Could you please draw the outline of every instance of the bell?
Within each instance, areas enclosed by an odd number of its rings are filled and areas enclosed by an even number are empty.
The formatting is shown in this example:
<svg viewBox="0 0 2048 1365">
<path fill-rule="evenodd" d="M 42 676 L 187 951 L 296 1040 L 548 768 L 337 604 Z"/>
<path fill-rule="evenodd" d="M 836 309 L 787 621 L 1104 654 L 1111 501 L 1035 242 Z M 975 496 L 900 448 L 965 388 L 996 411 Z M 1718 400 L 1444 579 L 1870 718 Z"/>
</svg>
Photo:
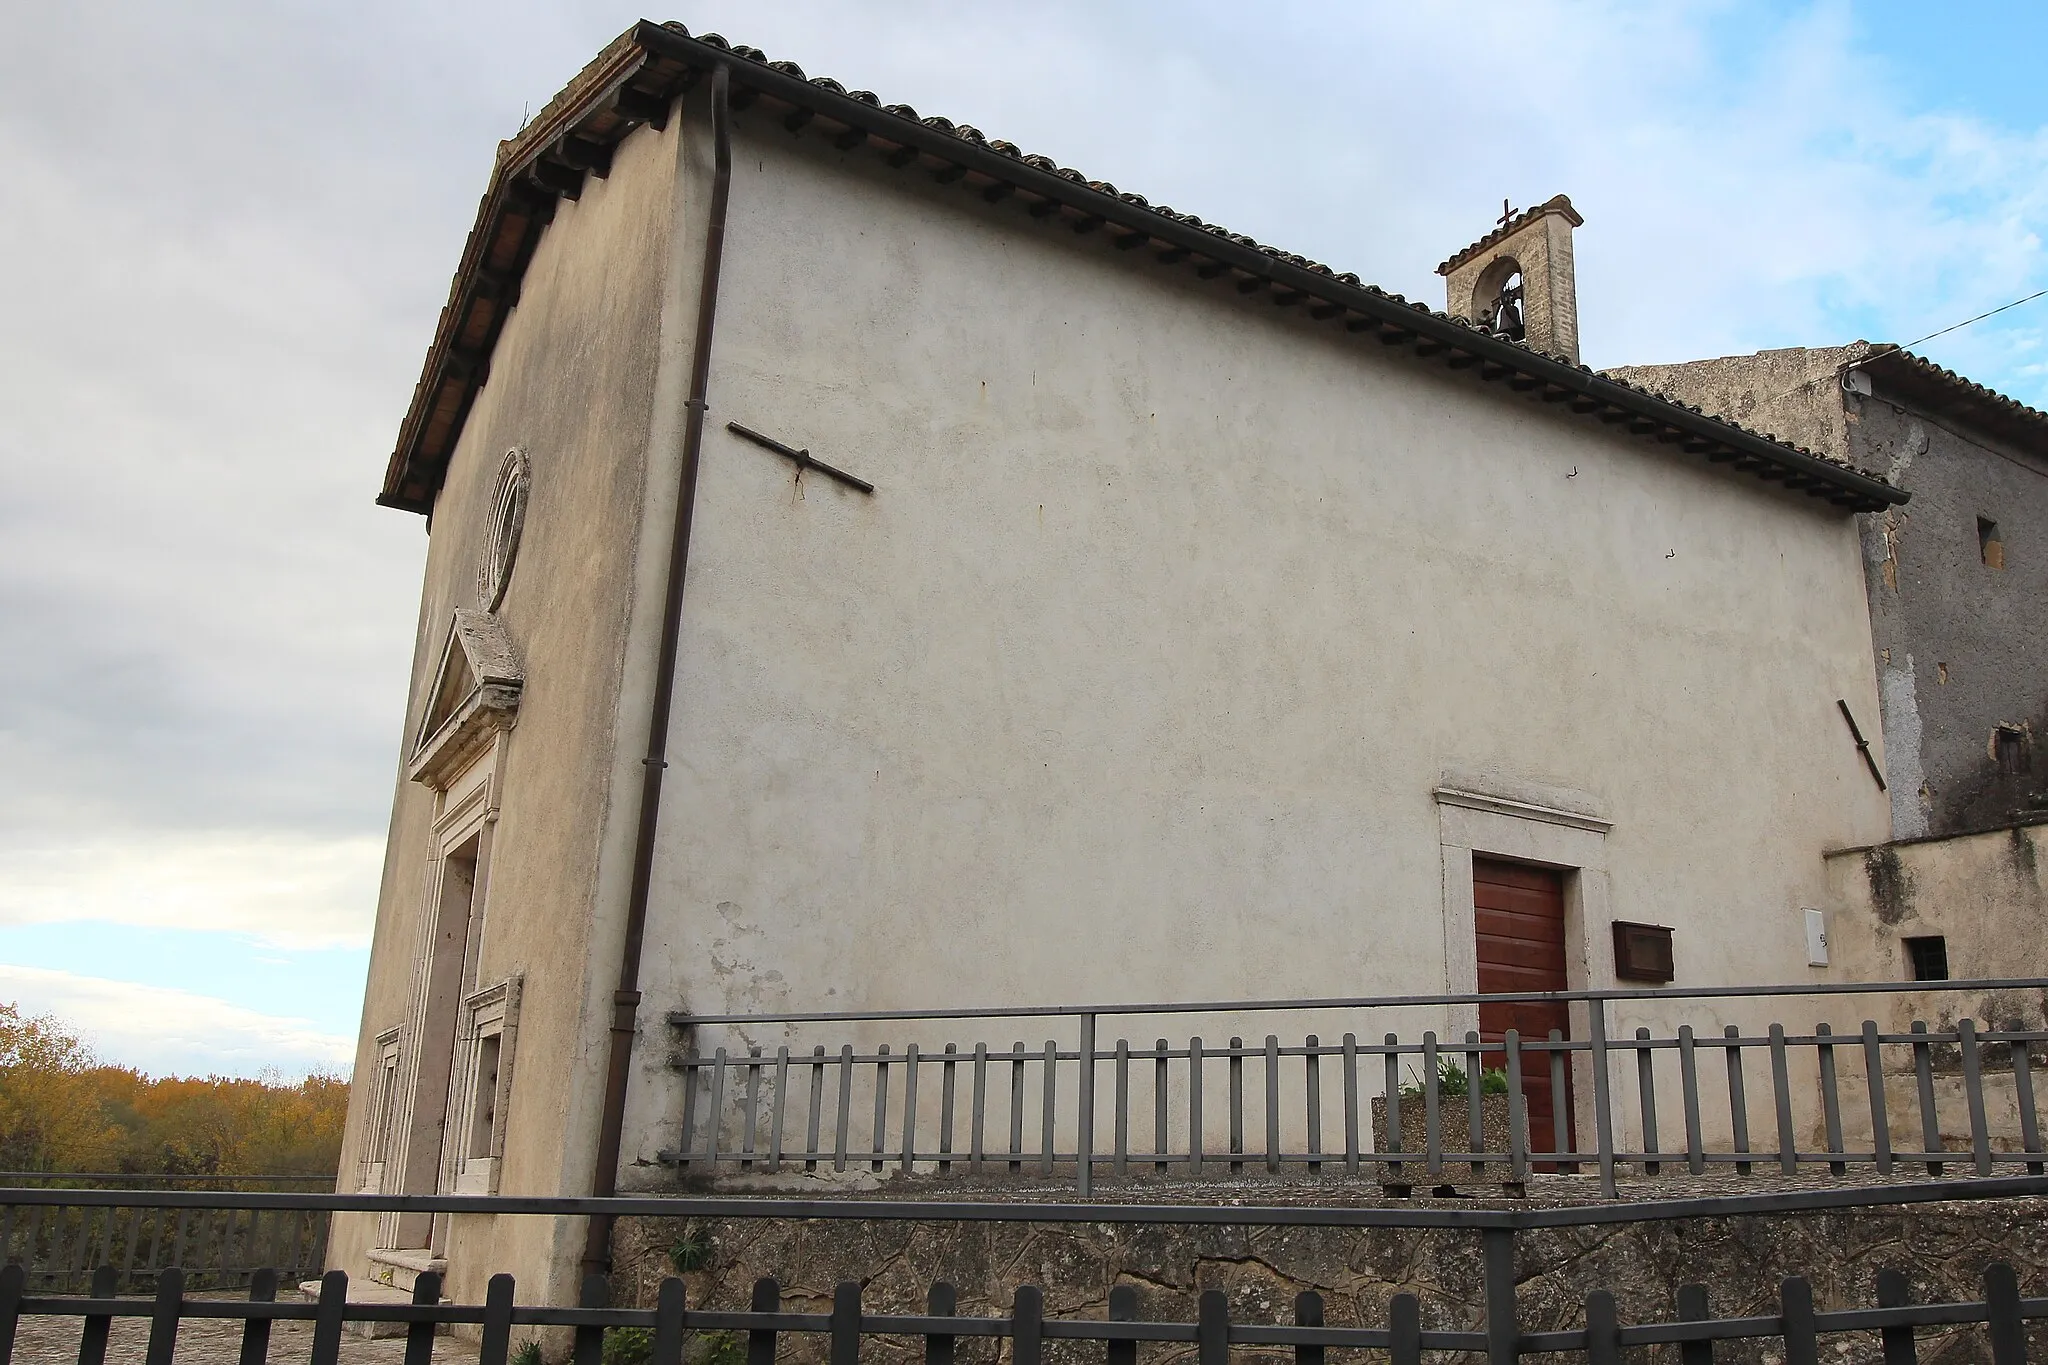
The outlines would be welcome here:
<svg viewBox="0 0 2048 1365">
<path fill-rule="evenodd" d="M 1517 342 L 1524 340 L 1525 331 L 1518 303 L 1511 297 L 1503 297 L 1498 302 L 1494 311 L 1493 328 L 1496 334 Z"/>
</svg>

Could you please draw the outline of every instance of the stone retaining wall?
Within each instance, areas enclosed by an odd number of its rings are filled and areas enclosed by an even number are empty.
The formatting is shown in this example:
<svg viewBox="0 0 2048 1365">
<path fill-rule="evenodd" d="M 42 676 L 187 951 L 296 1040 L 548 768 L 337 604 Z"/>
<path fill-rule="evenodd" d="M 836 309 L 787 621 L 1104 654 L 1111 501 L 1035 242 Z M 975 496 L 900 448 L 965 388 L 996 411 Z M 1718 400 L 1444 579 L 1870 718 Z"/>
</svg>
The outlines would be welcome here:
<svg viewBox="0 0 2048 1365">
<path fill-rule="evenodd" d="M 694 1222 L 634 1218 L 619 1224 L 616 1241 L 619 1298 L 648 1306 L 682 1246 L 692 1306 L 745 1308 L 756 1277 L 774 1275 L 791 1310 L 826 1312 L 838 1280 L 860 1280 L 870 1312 L 921 1312 L 928 1284 L 942 1278 L 956 1285 L 962 1314 L 1004 1314 L 1019 1284 L 1042 1285 L 1047 1316 L 1102 1316 L 1113 1285 L 1136 1286 L 1142 1319 L 1193 1321 L 1199 1293 L 1218 1288 L 1229 1294 L 1235 1321 L 1290 1322 L 1294 1295 L 1305 1288 L 1322 1293 L 1329 1324 L 1384 1326 L 1391 1297 L 1406 1290 L 1422 1298 L 1425 1327 L 1477 1329 L 1482 1323 L 1478 1234 L 1433 1231 L 750 1220 Z M 1782 1278 L 1805 1273 L 1822 1308 L 1872 1305 L 1876 1272 L 1892 1266 L 1908 1272 L 1916 1301 L 1979 1299 L 1982 1268 L 1996 1259 L 2015 1265 L 2023 1295 L 2048 1294 L 2048 1200 L 1939 1204 L 1892 1210 L 1678 1221 L 1518 1234 L 1518 1305 L 1524 1331 L 1579 1326 L 1585 1293 L 1603 1287 L 1617 1294 L 1623 1323 L 1672 1317 L 1675 1286 L 1695 1280 L 1709 1284 L 1716 1315 L 1774 1314 Z M 1923 1363 L 1989 1359 L 1980 1328 L 1922 1337 Z M 1716 1359 L 1765 1361 L 1782 1357 L 1778 1342 L 1723 1344 Z M 1879 1359 L 1875 1337 L 1834 1342 L 1838 1360 Z M 824 1337 L 784 1340 L 783 1359 L 823 1359 Z M 1145 1347 L 1148 1363 L 1193 1359 L 1191 1346 Z M 875 1359 L 912 1359 L 918 1348 L 909 1342 L 868 1347 Z M 961 1341 L 962 1359 L 994 1359 L 992 1343 Z M 2048 1359 L 2048 1331 L 2031 1338 L 2033 1359 Z"/>
</svg>

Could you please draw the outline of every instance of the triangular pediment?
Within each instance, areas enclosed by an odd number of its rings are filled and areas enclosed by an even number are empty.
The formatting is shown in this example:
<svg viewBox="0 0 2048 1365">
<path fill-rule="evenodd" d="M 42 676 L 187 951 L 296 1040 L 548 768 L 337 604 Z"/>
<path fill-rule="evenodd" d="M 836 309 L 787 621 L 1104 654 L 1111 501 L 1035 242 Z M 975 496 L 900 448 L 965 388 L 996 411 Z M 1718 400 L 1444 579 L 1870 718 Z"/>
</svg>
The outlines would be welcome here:
<svg viewBox="0 0 2048 1365">
<path fill-rule="evenodd" d="M 508 728 L 523 690 L 523 673 L 503 624 L 494 614 L 472 609 L 455 610 L 418 730 L 408 766 L 412 779 L 434 785 L 502 728 Z"/>
</svg>

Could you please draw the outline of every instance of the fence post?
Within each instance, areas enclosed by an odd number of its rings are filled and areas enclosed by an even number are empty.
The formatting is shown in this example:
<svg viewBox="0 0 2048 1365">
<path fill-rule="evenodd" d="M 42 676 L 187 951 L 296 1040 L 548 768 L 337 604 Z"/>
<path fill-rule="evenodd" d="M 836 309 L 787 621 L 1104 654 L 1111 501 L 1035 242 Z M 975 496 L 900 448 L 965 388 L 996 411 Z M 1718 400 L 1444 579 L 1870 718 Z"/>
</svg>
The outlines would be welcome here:
<svg viewBox="0 0 2048 1365">
<path fill-rule="evenodd" d="M 595 1325 L 577 1325 L 574 1330 L 571 1358 L 575 1365 L 601 1365 L 604 1327 Z M 608 1308 L 610 1299 L 609 1286 L 605 1275 L 591 1272 L 583 1277 L 578 1306 L 587 1309 Z"/>
<path fill-rule="evenodd" d="M 1980 1176 L 1992 1175 L 1992 1164 L 1982 1080 L 1980 1048 L 1974 1019 L 1964 1018 L 1958 1022 L 1959 1042 L 1966 1101 L 1970 1125 L 1976 1173 Z"/>
<path fill-rule="evenodd" d="M 1874 1141 L 1874 1158 L 1879 1175 L 1890 1176 L 1893 1165 L 1881 1051 L 1881 1038 L 1875 1020 L 1864 1020 L 1862 1026 L 1862 1033 L 1866 1079 Z"/>
<path fill-rule="evenodd" d="M 1425 1149 L 1427 1170 L 1432 1180 L 1440 1178 L 1442 1169 L 1441 1154 L 1439 1074 L 1439 1059 L 1436 1033 L 1432 1029 L 1423 1033 L 1423 1080 L 1425 1107 Z"/>
<path fill-rule="evenodd" d="M 1421 1358 L 1420 1335 L 1420 1299 L 1412 1293 L 1401 1293 L 1392 1298 L 1389 1310 L 1389 1345 L 1390 1365 L 1420 1365 Z"/>
<path fill-rule="evenodd" d="M 430 1321 L 413 1321 L 407 1325 L 404 1365 L 431 1365 L 431 1361 L 436 1323 Z M 412 1291 L 411 1303 L 415 1306 L 438 1306 L 440 1301 L 441 1276 L 438 1272 L 424 1271 L 417 1274 Z"/>
<path fill-rule="evenodd" d="M 920 1056 L 919 1046 L 914 1042 L 908 1045 L 905 1055 L 905 1087 L 903 1117 L 902 1171 L 906 1175 L 913 1174 L 916 1154 L 915 1128 L 916 1124 L 918 1076 Z"/>
<path fill-rule="evenodd" d="M 509 1338 L 515 1291 L 515 1277 L 506 1273 L 497 1273 L 490 1278 L 487 1287 L 479 1354 L 479 1365 L 506 1365 L 509 1349 Z M 657 1365 L 673 1365 L 673 1362 L 662 1362 L 657 1355 Z"/>
<path fill-rule="evenodd" d="M 0 1360 L 11 1360 L 19 1313 L 20 1300 L 24 1297 L 25 1275 L 24 1267 L 18 1263 L 0 1264 Z M 5 1245 L 0 1245 L 0 1255 L 6 1251 Z"/>
<path fill-rule="evenodd" d="M 2010 1045 L 2017 1103 L 2019 1114 L 2023 1147 L 2029 1155 L 2038 1155 L 2042 1149 L 2031 1075 L 2031 1042 L 2021 1040 Z M 2038 1160 L 2030 1160 L 2025 1167 L 2030 1175 L 2044 1174 L 2044 1164 Z"/>
<path fill-rule="evenodd" d="M 1880 1334 L 1885 1365 L 1917 1365 L 1917 1351 L 1913 1325 L 1899 1324 L 1882 1328 Z M 1887 1268 L 1878 1272 L 1876 1279 L 1876 1300 L 1878 1308 L 1904 1308 L 1911 1303 L 1908 1279 L 1902 1271 Z"/>
<path fill-rule="evenodd" d="M 1020 1285 L 1015 1292 L 1011 1325 L 1012 1341 L 1011 1365 L 1039 1365 L 1042 1359 L 1043 1305 L 1042 1292 L 1037 1285 Z"/>
<path fill-rule="evenodd" d="M 955 1357 L 955 1336 L 950 1333 L 927 1332 L 924 1341 L 924 1365 L 953 1365 Z M 927 1301 L 927 1315 L 933 1317 L 953 1317 L 957 1310 L 957 1290 L 950 1282 L 938 1281 L 929 1286 Z M 755 1337 L 768 1337 L 768 1348 L 756 1359 L 751 1350 L 748 1365 L 774 1365 L 773 1334 L 756 1332 Z M 773 1307 L 766 1310 L 760 1308 L 757 1295 L 756 1311 L 774 1311 Z"/>
<path fill-rule="evenodd" d="M 1229 1053 L 1227 1071 L 1229 1096 L 1231 1175 L 1242 1174 L 1244 1147 L 1243 1104 L 1243 1038 L 1234 1035 L 1229 1041 Z"/>
<path fill-rule="evenodd" d="M 1818 1338 L 1812 1290 L 1809 1281 L 1802 1277 L 1789 1277 L 1781 1285 L 1781 1315 L 1786 1365 L 1818 1365 Z"/>
<path fill-rule="evenodd" d="M 1985 1268 L 1983 1275 L 1993 1365 L 2025 1365 L 2027 1358 L 2022 1307 L 2015 1273 L 2009 1263 L 1995 1262 Z"/>
<path fill-rule="evenodd" d="M 1294 1303 L 1296 1326 L 1319 1328 L 1324 1326 L 1324 1305 L 1320 1294 L 1311 1290 L 1298 1293 Z M 1319 1343 L 1298 1343 L 1294 1349 L 1294 1365 L 1326 1365 L 1326 1347 Z"/>
<path fill-rule="evenodd" d="M 1386 1119 L 1387 1150 L 1397 1153 L 1404 1151 L 1403 1125 L 1399 1073 L 1398 1036 L 1388 1032 L 1384 1037 L 1384 1080 L 1383 1097 Z M 1401 1182 L 1402 1162 L 1385 1162 L 1381 1165 L 1383 1184 L 1394 1185 Z"/>
<path fill-rule="evenodd" d="M 103 1365 L 112 1318 L 105 1314 L 87 1314 L 83 1320 L 80 1343 L 76 1359 L 78 1365 Z M 104 1262 L 94 1270 L 90 1288 L 90 1297 L 97 1299 L 111 1299 L 115 1293 L 115 1269 Z"/>
<path fill-rule="evenodd" d="M 1356 1033 L 1346 1032 L 1343 1043 L 1343 1071 L 1345 1116 L 1346 1172 L 1355 1175 L 1360 1169 L 1360 1106 L 1357 1046 Z"/>
<path fill-rule="evenodd" d="M 1135 1287 L 1128 1285 L 1118 1285 L 1111 1289 L 1108 1298 L 1108 1320 L 1112 1322 L 1129 1322 L 1138 1320 L 1138 1302 Z M 1107 1342 L 1105 1353 L 1105 1365 L 1137 1365 L 1137 1342 L 1114 1340 Z"/>
<path fill-rule="evenodd" d="M 887 1124 L 890 1054 L 890 1044 L 882 1043 L 877 1046 L 875 1066 L 875 1084 L 870 1166 L 872 1171 L 880 1172 L 884 1165 L 883 1158 L 888 1148 L 886 1129 Z"/>
<path fill-rule="evenodd" d="M 1523 1070 L 1518 1030 L 1507 1029 L 1503 1041 L 1508 1090 L 1509 1112 L 1509 1160 L 1510 1180 L 1518 1185 L 1526 1182 L 1528 1171 L 1528 1145 L 1526 1101 L 1523 1091 Z"/>
<path fill-rule="evenodd" d="M 266 1365 L 271 1332 L 271 1319 L 252 1317 L 246 1321 L 237 1365 Z M 266 1303 L 275 1301 L 279 1275 L 274 1268 L 257 1268 L 252 1274 L 248 1297 L 251 1303 Z"/>
<path fill-rule="evenodd" d="M 1118 1038 L 1114 1052 L 1114 1112 L 1113 1127 L 1114 1139 L 1112 1173 L 1120 1181 L 1128 1175 L 1128 1156 L 1130 1148 L 1129 1085 L 1130 1050 L 1128 1039 Z"/>
<path fill-rule="evenodd" d="M 1488 1227 L 1482 1233 L 1482 1245 L 1488 1365 L 1512 1365 L 1518 1358 L 1520 1336 L 1515 1299 L 1515 1234 L 1512 1228 Z"/>
<path fill-rule="evenodd" d="M 1467 1046 L 1466 1059 L 1467 1086 L 1466 1091 L 1468 1149 L 1475 1158 L 1485 1150 L 1483 1123 L 1484 1076 L 1484 1055 L 1480 1048 L 1480 1034 L 1475 1030 L 1467 1030 L 1465 1037 Z M 1476 1180 L 1484 1176 L 1484 1163 L 1474 1158 L 1469 1165 L 1471 1177 Z"/>
<path fill-rule="evenodd" d="M 862 1287 L 859 1281 L 848 1280 L 837 1283 L 830 1319 L 829 1365 L 859 1365 Z"/>
<path fill-rule="evenodd" d="M 1641 1164 L 1642 1174 L 1655 1176 L 1661 1172 L 1661 1162 L 1650 1158 L 1662 1154 L 1658 1131 L 1653 1054 L 1649 1045 L 1651 1034 L 1647 1027 L 1639 1027 L 1636 1031 L 1639 1099 L 1642 1143 L 1645 1158 Z"/>
<path fill-rule="evenodd" d="M 1596 1139 L 1602 1196 L 1613 1198 L 1617 1193 L 1615 1170 L 1614 1143 L 1604 999 L 1596 996 L 1588 1001 L 1589 1015 L 1589 1039 L 1592 1062 Z"/>
<path fill-rule="evenodd" d="M 1202 1293 L 1198 1301 L 1197 1358 L 1198 1365 L 1229 1365 L 1229 1306 L 1227 1296 L 1221 1291 L 1212 1289 Z M 1036 1365 L 1036 1362 L 1024 1362 L 1020 1356 L 1015 1365 Z"/>
<path fill-rule="evenodd" d="M 1585 1301 L 1586 1339 L 1585 1349 L 1587 1365 L 1622 1365 L 1617 1308 L 1613 1294 L 1605 1290 L 1597 1290 L 1588 1294 Z"/>
<path fill-rule="evenodd" d="M 317 1306 L 313 1339 L 310 1355 L 310 1365 L 337 1365 L 346 1309 L 347 1273 L 339 1270 L 330 1270 L 322 1276 Z M 156 1358 L 157 1329 L 152 1325 L 149 1365 L 171 1365 L 171 1347 L 176 1325 L 174 1317 L 162 1360 Z M 172 1267 L 164 1272 L 159 1285 L 166 1279 L 182 1280 L 181 1272 Z M 160 1288 L 158 1301 L 161 1309 L 165 1292 Z"/>
<path fill-rule="evenodd" d="M 1056 1084 L 1058 1049 L 1056 1041 L 1048 1039 L 1045 1046 L 1042 1070 L 1042 1095 L 1040 1173 L 1046 1175 L 1053 1174 L 1056 1152 Z"/>
<path fill-rule="evenodd" d="M 1093 1138 L 1096 1070 L 1095 1061 L 1097 1016 L 1091 1012 L 1080 1016 L 1079 1065 L 1080 1069 L 1077 1108 L 1076 1187 L 1079 1197 L 1088 1198 L 1092 1192 Z"/>
<path fill-rule="evenodd" d="M 1279 1067 L 1279 1041 L 1277 1035 L 1268 1034 L 1265 1043 L 1265 1100 L 1266 1168 L 1269 1173 L 1277 1173 L 1280 1168 Z"/>
<path fill-rule="evenodd" d="M 1846 1150 L 1840 1108 L 1831 1025 L 1821 1021 L 1816 1028 L 1817 1041 L 1816 1048 L 1823 1107 L 1825 1132 L 1830 1156 L 1837 1159 L 1829 1161 L 1830 1174 L 1838 1177 L 1846 1174 Z"/>
<path fill-rule="evenodd" d="M 1772 1023 L 1769 1030 L 1769 1043 L 1773 1077 L 1774 1100 L 1779 1141 L 1780 1170 L 1783 1175 L 1797 1174 L 1798 1160 L 1795 1131 L 1791 1102 L 1786 1035 L 1782 1023 Z"/>
<path fill-rule="evenodd" d="M 1943 1150 L 1940 1135 L 1927 1026 L 1924 1020 L 1914 1020 L 1909 1031 L 1914 1035 L 1913 1048 L 1918 1100 L 1921 1115 L 1923 1151 L 1931 1157 Z M 1944 1162 L 1930 1159 L 1925 1162 L 1928 1174 L 1939 1177 L 1944 1171 Z"/>
<path fill-rule="evenodd" d="M 1677 1317 L 1682 1322 L 1702 1322 L 1710 1320 L 1712 1316 L 1706 1285 L 1694 1283 L 1680 1286 L 1676 1293 Z M 1714 1343 L 1711 1338 L 1681 1342 L 1679 1353 L 1681 1365 L 1714 1365 Z"/>
<path fill-rule="evenodd" d="M 649 1365 L 681 1365 L 683 1349 L 686 1302 L 686 1287 L 680 1278 L 669 1276 L 662 1281 L 657 1292 L 656 1321 Z M 750 1337 L 749 1365 L 755 1365 Z M 761 1293 L 756 1285 L 755 1302 L 758 1308 Z"/>
<path fill-rule="evenodd" d="M 182 1305 L 184 1278 L 184 1270 L 174 1265 L 163 1270 L 157 1278 L 157 1289 L 145 1357 L 146 1365 L 172 1365 Z M 321 1306 L 324 1315 L 330 1297 L 336 1298 L 336 1309 L 345 1290 L 346 1276 L 332 1271 L 322 1285 Z M 314 1365 L 331 1365 L 332 1356 L 322 1363 L 319 1354 L 320 1336 L 316 1330 Z M 338 1312 L 334 1335 L 338 1346 Z M 339 1286 L 330 1283 L 337 1276 L 341 1276 Z M 336 1291 L 330 1296 L 330 1287 Z"/>
<path fill-rule="evenodd" d="M 1740 1031 L 1736 1025 L 1728 1024 L 1724 1031 L 1732 1143 L 1737 1154 L 1749 1154 L 1748 1116 Z M 1739 1177 L 1751 1174 L 1752 1162 L 1738 1160 L 1734 1166 Z"/>
</svg>

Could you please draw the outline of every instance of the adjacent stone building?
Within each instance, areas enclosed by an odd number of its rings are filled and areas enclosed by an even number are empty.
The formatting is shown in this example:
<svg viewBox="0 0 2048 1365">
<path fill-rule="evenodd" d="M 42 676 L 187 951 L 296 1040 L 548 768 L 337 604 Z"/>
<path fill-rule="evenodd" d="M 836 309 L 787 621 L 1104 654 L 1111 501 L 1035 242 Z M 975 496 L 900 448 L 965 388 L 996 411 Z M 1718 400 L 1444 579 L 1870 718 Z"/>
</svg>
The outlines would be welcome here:
<svg viewBox="0 0 2048 1365">
<path fill-rule="evenodd" d="M 1822 851 L 1883 841 L 1892 817 L 1840 715 L 1880 714 L 1856 515 L 1898 507 L 1906 495 L 1842 454 L 1802 449 L 1579 366 L 1569 291 L 1570 204 L 1554 200 L 1453 261 L 1473 294 L 1523 289 L 1480 327 L 952 125 L 677 26 L 639 25 L 611 46 L 500 152 L 379 499 L 429 519 L 430 543 L 341 1187 L 572 1194 L 660 1184 L 683 1098 L 666 1013 L 1452 992 L 1504 977 L 1570 988 L 1614 985 L 1613 920 L 1668 926 L 1681 985 L 1808 980 L 1802 911 L 1828 894 Z M 510 1268 L 536 1297 L 568 1298 L 584 1246 L 569 1221 L 337 1217 L 333 1263 L 393 1278 L 445 1260 L 458 1299 Z M 1543 941 L 1518 958 L 1479 925 L 1510 892 L 1539 906 Z M 1441 1026 L 1496 1028 L 1482 1009 Z"/>
<path fill-rule="evenodd" d="M 1844 347 L 1781 350 L 1673 365 L 1623 367 L 1607 373 L 1873 470 L 1912 494 L 1912 502 L 1861 518 L 1867 589 L 1879 681 L 1893 836 L 1904 839 L 1988 829 L 2048 816 L 2048 609 L 2048 416 L 1900 348 L 1858 342 Z"/>
</svg>

